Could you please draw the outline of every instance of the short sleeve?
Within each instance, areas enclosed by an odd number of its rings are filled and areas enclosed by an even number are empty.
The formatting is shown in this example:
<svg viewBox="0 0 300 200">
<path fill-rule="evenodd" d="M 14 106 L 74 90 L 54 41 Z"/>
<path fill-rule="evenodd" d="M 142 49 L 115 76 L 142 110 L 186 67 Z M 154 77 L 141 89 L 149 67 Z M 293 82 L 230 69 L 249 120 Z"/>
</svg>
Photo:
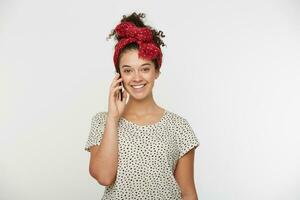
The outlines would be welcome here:
<svg viewBox="0 0 300 200">
<path fill-rule="evenodd" d="M 179 157 L 178 159 L 182 157 L 184 155 L 189 151 L 194 148 L 196 149 L 200 144 L 200 143 L 193 130 L 191 126 L 187 120 L 185 119 L 183 119 L 181 123 L 180 122 L 181 126 L 178 133 L 177 132 L 178 138 L 177 142 L 178 146 L 179 153 Z"/>
<path fill-rule="evenodd" d="M 98 145 L 101 143 L 102 137 L 104 131 L 105 125 L 105 113 L 103 112 L 98 112 L 92 117 L 91 121 L 91 125 L 87 141 L 86 142 L 84 150 L 90 152 L 90 147 L 95 146 L 93 145 Z"/>
</svg>

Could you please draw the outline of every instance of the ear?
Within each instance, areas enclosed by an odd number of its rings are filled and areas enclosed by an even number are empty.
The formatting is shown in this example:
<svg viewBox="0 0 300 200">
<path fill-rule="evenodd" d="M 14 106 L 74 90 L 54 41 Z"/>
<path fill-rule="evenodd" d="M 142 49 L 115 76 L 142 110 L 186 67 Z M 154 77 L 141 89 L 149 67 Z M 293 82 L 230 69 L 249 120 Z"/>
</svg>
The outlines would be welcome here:
<svg viewBox="0 0 300 200">
<path fill-rule="evenodd" d="M 155 80 L 156 79 L 159 77 L 161 72 L 159 71 L 161 70 L 156 70 Z"/>
</svg>

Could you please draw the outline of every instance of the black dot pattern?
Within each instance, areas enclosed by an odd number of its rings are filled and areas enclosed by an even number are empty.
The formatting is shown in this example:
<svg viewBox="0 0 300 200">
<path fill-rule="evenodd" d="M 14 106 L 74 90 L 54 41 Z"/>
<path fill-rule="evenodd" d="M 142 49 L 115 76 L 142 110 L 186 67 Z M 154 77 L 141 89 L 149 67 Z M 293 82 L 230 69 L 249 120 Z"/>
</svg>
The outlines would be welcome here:
<svg viewBox="0 0 300 200">
<path fill-rule="evenodd" d="M 120 118 L 118 131 L 119 157 L 116 180 L 113 184 L 105 187 L 105 191 L 102 200 L 119 199 L 159 199 L 163 200 L 168 199 L 177 200 L 182 199 L 181 194 L 181 190 L 173 175 L 174 173 L 177 161 L 192 148 L 197 148 L 200 144 L 192 128 L 186 119 L 170 111 L 165 110 L 163 117 L 157 123 L 146 125 L 139 125 L 133 122 L 129 121 L 122 117 Z M 89 152 L 92 145 L 100 145 L 106 122 L 107 112 L 98 112 L 92 118 L 91 129 L 84 149 Z"/>
</svg>

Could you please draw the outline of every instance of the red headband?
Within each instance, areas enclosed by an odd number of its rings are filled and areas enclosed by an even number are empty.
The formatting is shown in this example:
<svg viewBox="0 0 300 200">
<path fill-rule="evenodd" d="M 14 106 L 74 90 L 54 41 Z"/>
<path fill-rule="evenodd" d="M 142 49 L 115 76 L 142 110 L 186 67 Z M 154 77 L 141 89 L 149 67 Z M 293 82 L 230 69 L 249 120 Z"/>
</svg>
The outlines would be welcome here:
<svg viewBox="0 0 300 200">
<path fill-rule="evenodd" d="M 138 52 L 139 57 L 141 57 L 145 59 L 150 60 L 157 58 L 157 62 L 159 66 L 161 66 L 162 60 L 162 53 L 160 47 L 156 45 L 156 44 L 153 39 L 152 31 L 149 28 L 145 27 L 137 27 L 134 23 L 130 22 L 123 22 L 116 26 L 115 31 L 117 34 L 121 39 L 115 46 L 115 50 L 113 59 L 116 68 L 117 70 L 117 65 L 119 54 L 123 47 L 130 43 L 135 42 L 139 45 L 139 54 Z"/>
</svg>

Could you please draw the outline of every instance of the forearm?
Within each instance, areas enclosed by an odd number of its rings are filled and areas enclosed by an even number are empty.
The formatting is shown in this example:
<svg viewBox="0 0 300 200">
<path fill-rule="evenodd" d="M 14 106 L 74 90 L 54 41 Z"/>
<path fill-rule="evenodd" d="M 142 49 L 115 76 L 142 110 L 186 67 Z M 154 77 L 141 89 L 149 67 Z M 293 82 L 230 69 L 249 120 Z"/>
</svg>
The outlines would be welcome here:
<svg viewBox="0 0 300 200">
<path fill-rule="evenodd" d="M 197 194 L 195 193 L 193 194 L 188 194 L 182 195 L 182 199 L 185 200 L 198 200 Z"/>
<path fill-rule="evenodd" d="M 118 160 L 118 124 L 119 120 L 109 116 L 107 116 L 106 124 L 102 138 L 101 144 L 98 149 L 97 151 L 95 160 L 93 162 L 93 168 L 98 182 L 103 182 L 107 184 L 111 183 L 115 178 L 117 172 Z"/>
</svg>

